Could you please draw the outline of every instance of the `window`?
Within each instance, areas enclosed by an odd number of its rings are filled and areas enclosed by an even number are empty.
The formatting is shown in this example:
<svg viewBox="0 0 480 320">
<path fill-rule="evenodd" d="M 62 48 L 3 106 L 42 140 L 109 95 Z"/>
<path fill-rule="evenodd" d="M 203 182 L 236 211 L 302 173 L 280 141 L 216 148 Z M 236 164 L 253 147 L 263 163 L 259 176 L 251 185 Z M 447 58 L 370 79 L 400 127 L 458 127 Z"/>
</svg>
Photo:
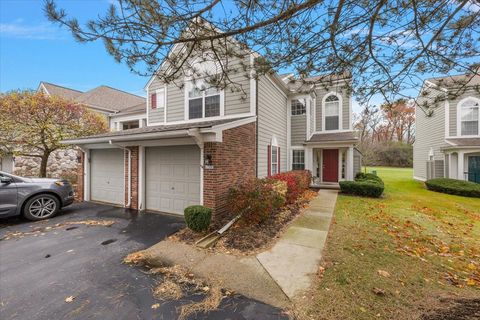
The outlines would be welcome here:
<svg viewBox="0 0 480 320">
<path fill-rule="evenodd" d="M 220 116 L 221 100 L 221 92 L 215 88 L 206 88 L 203 83 L 197 84 L 190 83 L 188 93 L 188 119 L 206 118 L 211 117 Z"/>
<path fill-rule="evenodd" d="M 304 150 L 293 150 L 293 152 L 292 157 L 293 155 L 292 164 L 292 170 L 304 170 L 305 168 L 305 155 Z"/>
<path fill-rule="evenodd" d="M 164 108 L 165 104 L 165 99 L 166 97 L 164 88 L 160 88 L 162 89 L 156 89 L 154 93 L 150 94 L 150 105 L 151 109 L 160 109 Z"/>
<path fill-rule="evenodd" d="M 475 99 L 469 98 L 463 102 L 459 105 L 460 109 L 461 133 L 461 135 L 479 135 L 479 101 Z"/>
<path fill-rule="evenodd" d="M 303 100 L 293 99 L 291 102 L 291 114 L 292 116 L 299 115 L 305 115 L 306 113 L 306 109 L 305 100 Z"/>
<path fill-rule="evenodd" d="M 271 146 L 271 174 L 273 175 L 278 173 L 279 171 L 278 169 L 279 165 L 278 160 L 279 156 L 278 147 L 274 146 Z"/>
<path fill-rule="evenodd" d="M 121 123 L 122 125 L 122 130 L 125 130 L 139 128 L 139 121 L 137 120 L 132 120 L 134 121 L 130 121 Z"/>
<path fill-rule="evenodd" d="M 337 130 L 341 127 L 339 126 L 340 106 L 340 102 L 338 97 L 332 94 L 325 99 L 324 107 L 325 113 L 324 117 L 325 119 L 325 130 Z"/>
</svg>

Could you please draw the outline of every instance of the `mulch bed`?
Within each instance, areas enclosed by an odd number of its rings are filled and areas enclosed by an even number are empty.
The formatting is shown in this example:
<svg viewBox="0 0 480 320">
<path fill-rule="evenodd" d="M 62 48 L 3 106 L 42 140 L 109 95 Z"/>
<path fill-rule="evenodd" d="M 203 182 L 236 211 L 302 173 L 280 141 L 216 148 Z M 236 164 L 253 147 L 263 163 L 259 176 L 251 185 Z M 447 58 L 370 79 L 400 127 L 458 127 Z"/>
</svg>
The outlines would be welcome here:
<svg viewBox="0 0 480 320">
<path fill-rule="evenodd" d="M 231 227 L 215 245 L 215 246 L 209 249 L 216 252 L 221 251 L 229 254 L 246 255 L 255 254 L 270 247 L 275 243 L 291 221 L 295 219 L 308 205 L 309 202 L 317 195 L 317 191 L 307 190 L 295 203 L 284 207 L 266 220 L 258 225 L 244 226 L 238 223 Z M 219 229 L 230 220 L 224 218 L 213 222 L 208 232 L 202 233 L 196 233 L 187 228 L 181 230 L 169 238 L 192 245 L 197 241 L 209 233 Z"/>
<path fill-rule="evenodd" d="M 456 299 L 449 301 L 442 301 L 450 306 L 449 307 L 440 309 L 430 313 L 422 316 L 421 320 L 467 320 L 480 319 L 480 299 Z"/>
</svg>

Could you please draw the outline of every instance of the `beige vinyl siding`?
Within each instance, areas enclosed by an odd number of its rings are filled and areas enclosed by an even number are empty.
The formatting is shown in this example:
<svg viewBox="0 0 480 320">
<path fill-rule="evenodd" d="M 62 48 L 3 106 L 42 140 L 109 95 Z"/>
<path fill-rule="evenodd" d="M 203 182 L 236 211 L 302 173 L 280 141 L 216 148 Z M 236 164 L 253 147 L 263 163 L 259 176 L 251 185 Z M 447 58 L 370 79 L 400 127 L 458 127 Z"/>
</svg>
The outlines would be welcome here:
<svg viewBox="0 0 480 320">
<path fill-rule="evenodd" d="M 228 87 L 225 91 L 225 115 L 230 115 L 246 113 L 250 113 L 250 80 L 247 73 L 243 68 L 241 64 L 241 59 L 235 58 L 234 60 L 230 61 L 227 66 L 228 70 L 232 70 L 229 74 L 230 80 L 234 83 L 236 87 L 232 89 Z M 245 59 L 244 64 L 250 63 L 248 55 Z"/>
<path fill-rule="evenodd" d="M 312 135 L 315 130 L 315 108 L 316 110 L 314 103 L 317 103 L 313 100 L 311 101 L 310 112 L 310 128 L 309 137 Z"/>
<path fill-rule="evenodd" d="M 291 145 L 296 146 L 302 145 L 305 142 L 306 138 L 306 115 L 292 115 L 291 118 Z"/>
<path fill-rule="evenodd" d="M 316 102 L 316 113 L 315 111 L 316 119 L 316 131 L 322 131 L 322 103 L 325 96 L 332 92 L 340 94 L 342 98 L 341 112 L 342 116 L 342 122 L 339 129 L 344 130 L 350 130 L 350 123 L 351 119 L 350 114 L 350 96 L 348 90 L 341 84 L 343 83 L 338 83 L 326 88 L 322 86 L 316 87 L 315 91 L 317 95 Z"/>
<path fill-rule="evenodd" d="M 270 145 L 272 137 L 275 136 L 281 151 L 280 156 L 280 171 L 287 171 L 287 97 L 265 76 L 261 76 L 258 81 L 258 140 L 258 154 L 257 173 L 258 177 L 265 177 L 268 173 L 268 157 L 268 145 Z"/>
<path fill-rule="evenodd" d="M 449 132 L 450 136 L 457 136 L 457 115 L 458 103 L 462 100 L 468 97 L 475 97 L 480 99 L 480 93 L 472 89 L 471 90 L 467 90 L 463 93 L 454 98 L 449 101 L 449 116 L 450 114 L 449 123 Z"/>
<path fill-rule="evenodd" d="M 180 89 L 178 85 L 172 83 L 168 85 L 167 94 L 167 122 L 180 121 L 185 120 L 185 96 L 184 89 Z"/>
<path fill-rule="evenodd" d="M 429 157 L 430 148 L 433 148 L 435 160 L 443 160 L 444 156 L 440 149 L 440 148 L 448 145 L 444 142 L 445 136 L 445 103 L 444 101 L 434 104 L 435 97 L 442 93 L 432 90 L 428 90 L 429 94 L 425 96 L 419 95 L 418 102 L 415 113 L 416 117 L 416 125 L 415 130 L 416 134 L 414 146 L 413 162 L 414 176 L 423 179 L 427 179 L 427 161 Z M 430 105 L 433 112 L 429 118 L 426 114 L 418 105 L 423 105 L 425 102 Z"/>
</svg>

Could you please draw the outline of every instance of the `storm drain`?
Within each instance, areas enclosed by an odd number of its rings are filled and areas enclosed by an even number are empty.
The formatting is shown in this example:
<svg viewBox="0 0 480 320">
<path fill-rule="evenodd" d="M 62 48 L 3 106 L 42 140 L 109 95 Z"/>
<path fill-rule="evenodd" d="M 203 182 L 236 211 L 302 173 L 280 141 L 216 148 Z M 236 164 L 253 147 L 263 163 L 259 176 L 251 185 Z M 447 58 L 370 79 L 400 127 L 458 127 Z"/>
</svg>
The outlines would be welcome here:
<svg viewBox="0 0 480 320">
<path fill-rule="evenodd" d="M 109 239 L 104 241 L 100 244 L 103 245 L 107 245 L 113 243 L 117 241 L 117 239 Z"/>
</svg>

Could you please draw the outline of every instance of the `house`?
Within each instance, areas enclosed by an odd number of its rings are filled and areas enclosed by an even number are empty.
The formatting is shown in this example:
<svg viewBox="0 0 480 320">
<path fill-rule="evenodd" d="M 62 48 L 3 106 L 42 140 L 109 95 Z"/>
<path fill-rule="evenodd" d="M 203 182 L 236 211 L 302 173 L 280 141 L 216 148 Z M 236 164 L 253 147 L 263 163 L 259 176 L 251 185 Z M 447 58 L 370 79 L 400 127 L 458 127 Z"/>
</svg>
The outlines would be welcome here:
<svg viewBox="0 0 480 320">
<path fill-rule="evenodd" d="M 82 104 L 86 106 L 90 109 L 103 115 L 108 122 L 111 130 L 115 131 L 143 127 L 146 123 L 145 98 L 106 86 L 100 86 L 92 89 L 85 92 L 42 81 L 38 86 L 37 91 L 49 95 L 56 96 Z M 77 151 L 74 149 L 66 149 L 56 151 L 50 155 L 48 166 L 48 175 L 55 177 L 75 177 L 77 166 Z M 17 156 L 18 157 L 6 156 L 0 159 L 0 170 L 26 176 L 33 176 L 38 175 L 38 171 L 41 161 L 37 158 Z"/>
<path fill-rule="evenodd" d="M 416 140 L 414 144 L 414 178 L 423 181 L 434 178 L 442 177 L 472 181 L 480 183 L 480 133 L 479 128 L 480 114 L 479 110 L 480 102 L 480 76 L 471 74 L 434 78 L 425 80 L 417 100 L 416 113 Z"/>
<path fill-rule="evenodd" d="M 308 84 L 294 79 L 293 75 L 283 75 L 271 74 L 252 76 L 254 62 L 258 55 L 249 51 L 244 58 L 238 57 L 228 60 L 230 65 L 251 65 L 251 70 L 237 69 L 227 75 L 243 90 L 220 90 L 199 79 L 193 81 L 187 76 L 174 83 L 162 83 L 155 74 L 145 86 L 147 97 L 146 109 L 146 126 L 65 141 L 65 143 L 78 145 L 82 150 L 79 171 L 81 184 L 81 198 L 87 201 L 96 201 L 142 210 L 150 210 L 181 214 L 186 206 L 200 204 L 213 208 L 216 214 L 226 213 L 228 191 L 230 187 L 252 177 L 265 177 L 293 169 L 307 169 L 313 172 L 315 184 L 326 184 L 337 185 L 339 180 L 352 180 L 356 172 L 360 171 L 360 155 L 354 148 L 357 141 L 352 128 L 351 96 L 347 85 L 351 80 L 350 75 L 327 76 L 304 79 L 315 84 Z M 199 70 L 211 70 L 215 68 L 214 61 L 209 61 L 204 52 L 192 58 Z M 156 73 L 168 72 L 168 68 L 162 64 Z M 176 45 L 171 51 L 182 52 Z"/>
</svg>

